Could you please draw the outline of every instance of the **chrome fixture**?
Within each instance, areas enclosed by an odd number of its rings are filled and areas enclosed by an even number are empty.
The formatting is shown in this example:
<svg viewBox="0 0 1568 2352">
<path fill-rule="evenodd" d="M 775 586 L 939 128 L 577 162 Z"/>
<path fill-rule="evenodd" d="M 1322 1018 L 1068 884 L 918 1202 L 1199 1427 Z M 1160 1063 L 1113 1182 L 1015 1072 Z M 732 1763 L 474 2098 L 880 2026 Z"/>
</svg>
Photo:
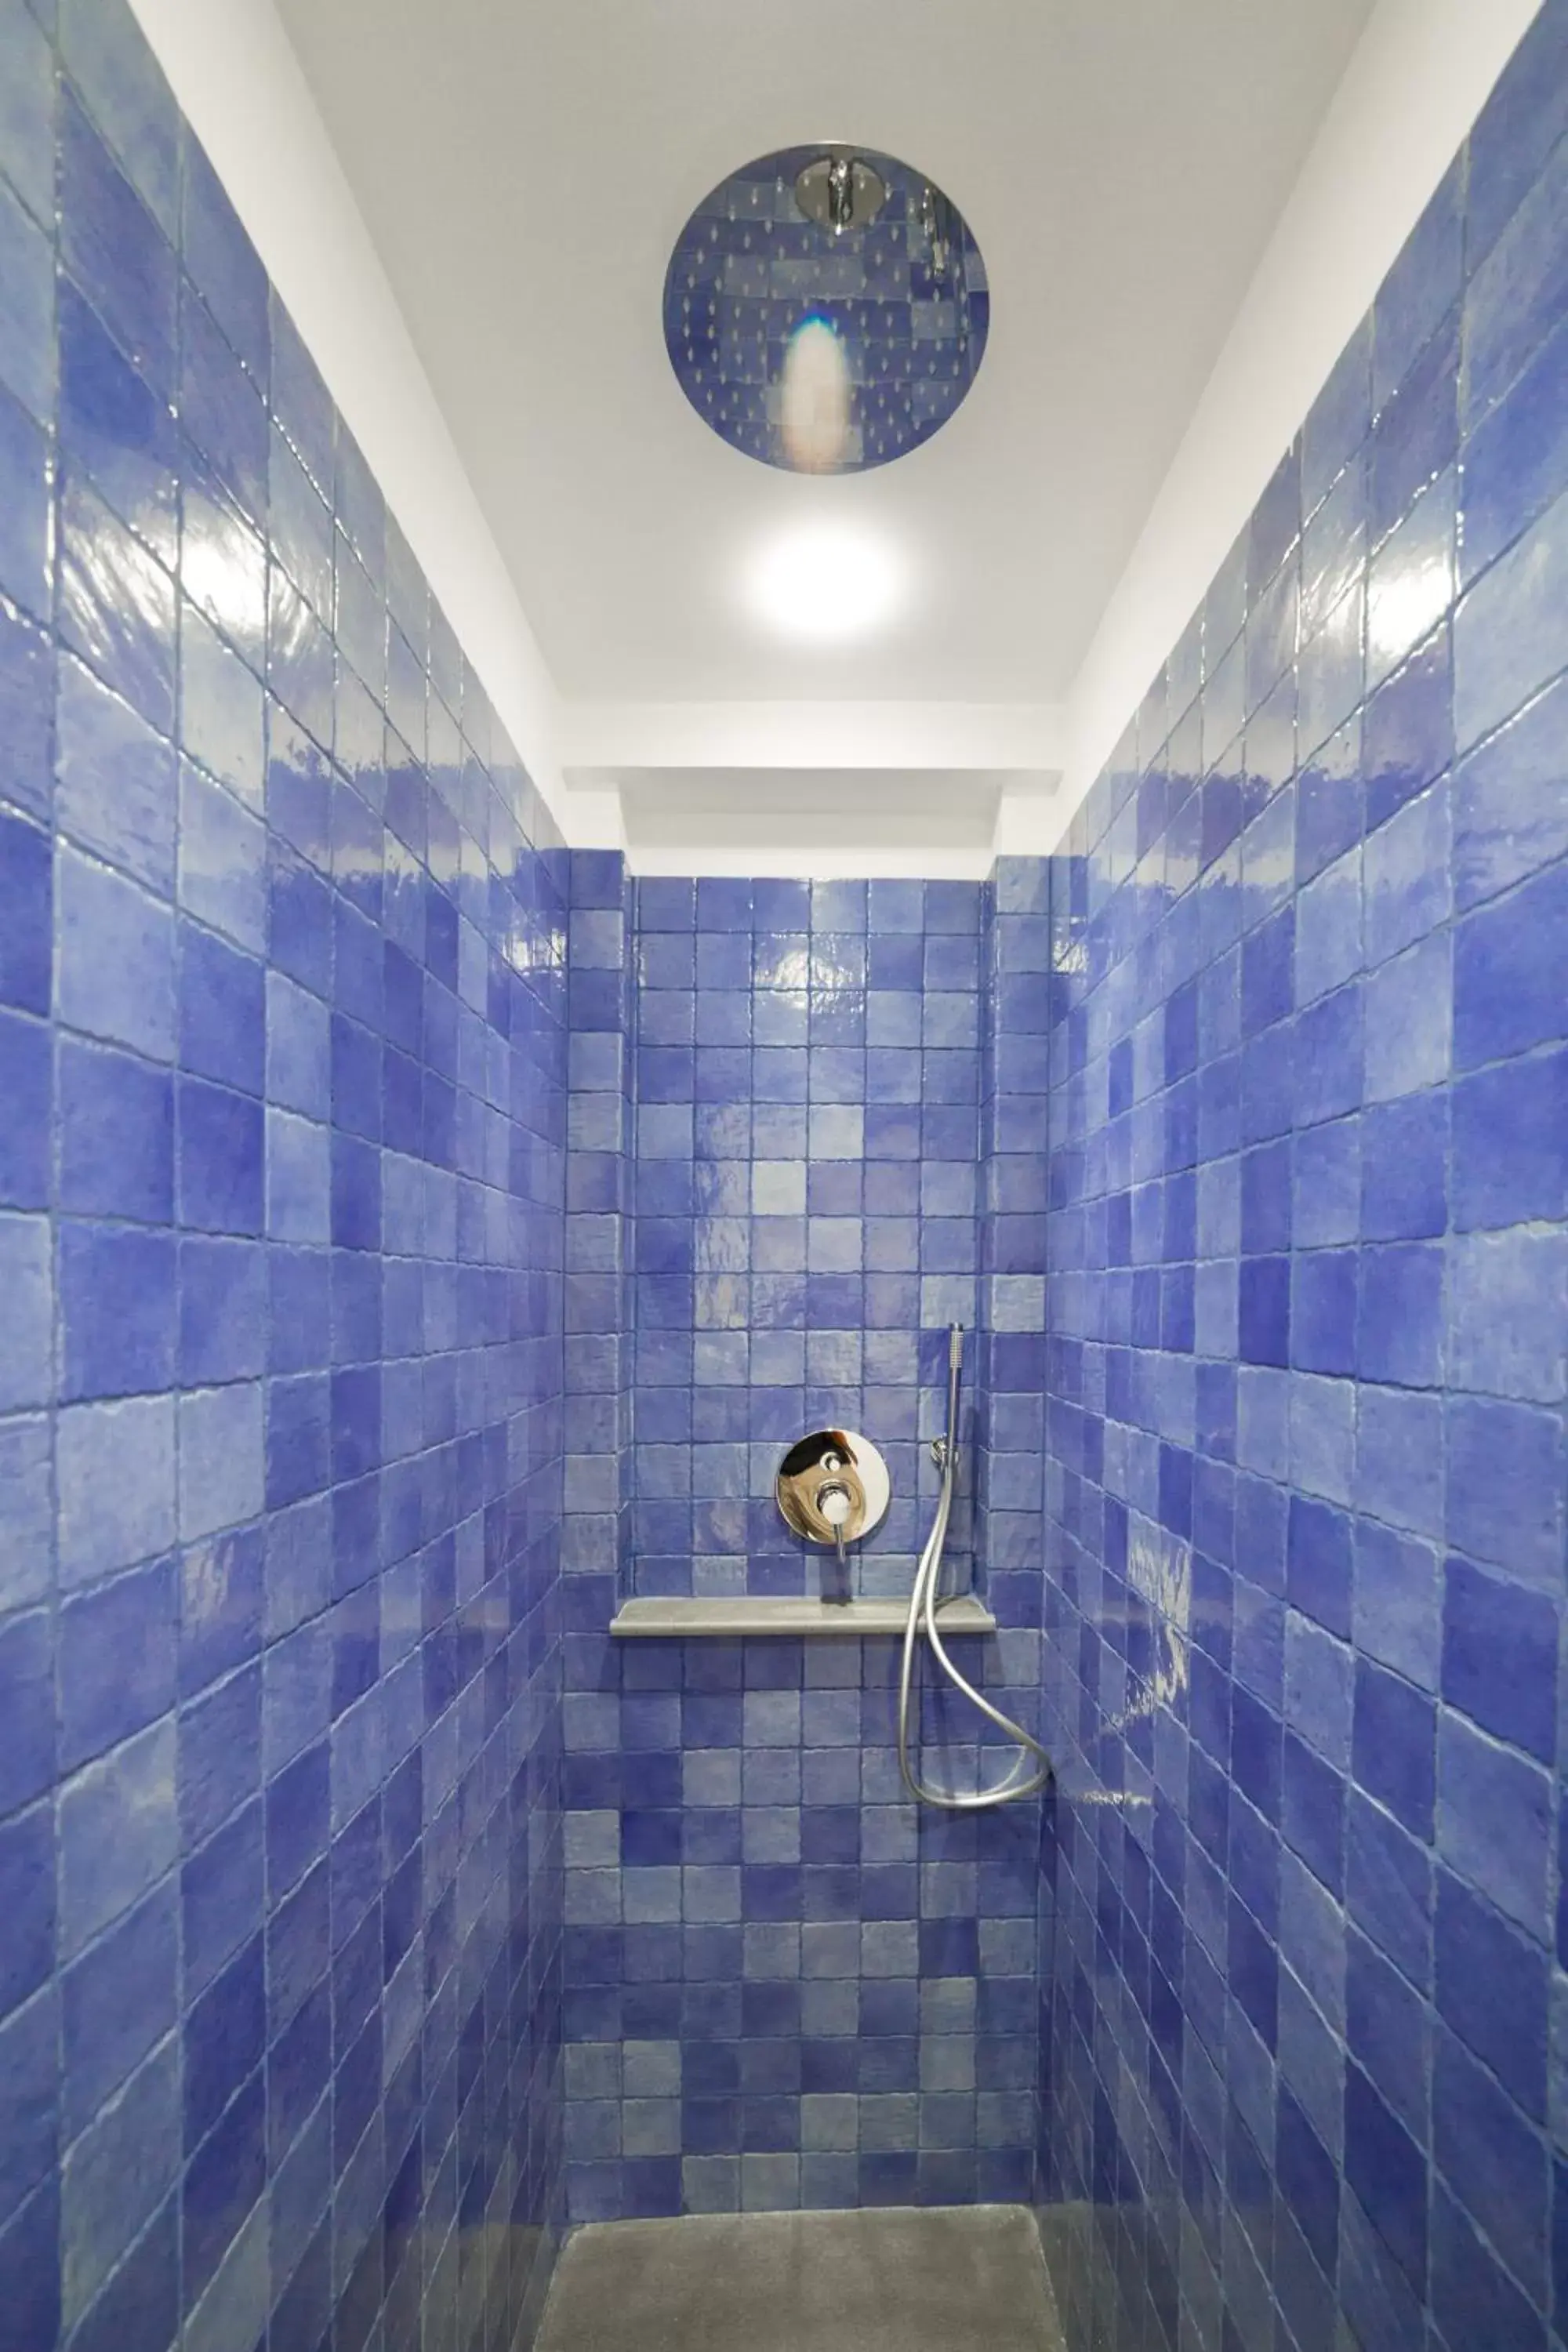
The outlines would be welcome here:
<svg viewBox="0 0 1568 2352">
<path fill-rule="evenodd" d="M 923 189 L 921 217 L 922 230 L 927 243 L 931 278 L 938 284 L 944 283 L 948 275 L 951 238 L 951 208 L 946 198 L 929 183 Z"/>
<path fill-rule="evenodd" d="M 869 146 L 842 139 L 806 141 L 745 162 L 706 194 L 678 236 L 664 279 L 663 320 L 668 358 L 689 402 L 708 430 L 753 459 L 794 473 L 840 474 L 877 468 L 921 446 L 953 417 L 977 380 L 988 338 L 991 299 L 983 254 L 961 211 L 926 171 Z"/>
<path fill-rule="evenodd" d="M 889 187 L 880 173 L 864 159 L 845 150 L 822 155 L 801 169 L 795 182 L 795 201 L 802 214 L 838 237 L 852 229 L 864 228 L 877 218 L 887 200 Z"/>
<path fill-rule="evenodd" d="M 876 1447 L 858 1433 L 826 1429 L 798 1441 L 782 1459 L 774 1488 L 781 1513 L 793 1532 L 810 1542 L 834 1548 L 837 1570 L 837 1584 L 823 1597 L 839 1604 L 850 1601 L 847 1546 L 868 1534 L 884 1517 L 890 1496 L 890 1482 L 885 1462 Z"/>
<path fill-rule="evenodd" d="M 1025 1800 L 1039 1792 L 1050 1779 L 1052 1768 L 1047 1750 L 1029 1734 L 996 1707 L 964 1677 L 945 1649 L 939 1628 L 942 1603 L 937 1594 L 956 1477 L 959 1401 L 963 1335 L 962 1325 L 953 1324 L 950 1331 L 946 1433 L 932 1440 L 931 1452 L 942 1477 L 936 1517 L 916 1573 L 904 1634 L 899 1696 L 898 1749 L 900 1773 L 908 1791 L 920 1802 L 954 1811 L 978 1811 Z M 914 1664 L 917 1642 L 923 1632 L 937 1664 L 946 1680 L 1016 1747 L 1019 1752 L 1008 1776 L 996 1785 L 963 1791 L 942 1789 L 922 1780 L 911 1735 Z"/>
</svg>

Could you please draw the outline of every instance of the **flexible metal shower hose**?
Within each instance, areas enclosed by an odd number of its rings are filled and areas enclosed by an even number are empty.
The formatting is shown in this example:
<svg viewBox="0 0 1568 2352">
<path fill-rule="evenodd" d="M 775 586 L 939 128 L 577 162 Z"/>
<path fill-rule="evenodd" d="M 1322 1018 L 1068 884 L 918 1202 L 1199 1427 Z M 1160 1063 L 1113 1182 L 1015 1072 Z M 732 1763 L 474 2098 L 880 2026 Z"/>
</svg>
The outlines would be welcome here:
<svg viewBox="0 0 1568 2352">
<path fill-rule="evenodd" d="M 1045 1748 L 969 1682 L 948 1654 L 941 1635 L 937 1593 L 956 1476 L 958 1406 L 963 1327 L 955 1324 L 951 1328 L 946 1438 L 932 1449 L 942 1466 L 942 1482 L 935 1519 L 916 1572 L 903 1641 L 899 1701 L 898 1753 L 902 1781 L 917 1801 L 953 1811 L 979 1811 L 1023 1801 L 1041 1791 L 1050 1778 L 1052 1766 Z M 937 1665 L 951 1685 L 1019 1749 L 1008 1777 L 994 1786 L 962 1791 L 932 1786 L 921 1779 L 911 1734 L 914 1664 L 918 1641 L 923 1631 Z"/>
</svg>

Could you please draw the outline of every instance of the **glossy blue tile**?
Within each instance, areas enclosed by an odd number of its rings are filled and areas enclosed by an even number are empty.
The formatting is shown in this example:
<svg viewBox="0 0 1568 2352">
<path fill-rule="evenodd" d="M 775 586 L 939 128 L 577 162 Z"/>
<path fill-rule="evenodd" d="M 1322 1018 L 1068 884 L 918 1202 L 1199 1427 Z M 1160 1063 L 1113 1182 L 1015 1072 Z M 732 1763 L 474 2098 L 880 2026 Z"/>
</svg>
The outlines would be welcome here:
<svg viewBox="0 0 1568 2352">
<path fill-rule="evenodd" d="M 264 828 L 236 799 L 191 765 L 182 769 L 179 792 L 180 837 L 179 901 L 182 908 L 256 955 L 264 952 L 267 941 L 267 847 Z"/>
<path fill-rule="evenodd" d="M 54 1968 L 57 1949 L 57 1892 L 54 1862 L 54 1830 L 50 1808 L 46 1804 L 32 1806 L 0 1824 L 0 1887 L 5 1897 L 8 1928 L 4 1957 L 0 1961 L 0 2011 L 7 2015 L 41 1985 Z"/>
<path fill-rule="evenodd" d="M 61 1394 L 68 1401 L 157 1392 L 173 1386 L 177 1318 L 174 1236 L 141 1229 L 73 1223 L 61 1225 L 58 1241 L 58 1273 L 62 1355 Z"/>
<path fill-rule="evenodd" d="M 129 1913 L 63 1975 L 61 1991 L 62 2121 L 68 2135 L 79 2133 L 175 2023 L 178 2011 L 178 1922 L 173 1886 L 166 1883 Z"/>
<path fill-rule="evenodd" d="M 1438 1873 L 1435 1922 L 1436 2002 L 1444 2023 L 1498 2074 L 1526 2114 L 1544 2120 L 1547 2076 L 1547 1957 L 1511 1929 L 1489 1905 L 1446 1870 Z"/>
<path fill-rule="evenodd" d="M 172 245 L 68 89 L 62 95 L 60 120 L 60 252 L 64 265 L 128 356 L 163 399 L 173 398 L 177 338 L 177 270 Z"/>
<path fill-rule="evenodd" d="M 1432 1698 L 1374 1664 L 1363 1661 L 1357 1666 L 1352 1765 L 1358 1785 L 1384 1804 L 1408 1831 L 1426 1841 L 1431 1837 L 1435 1798 L 1436 1717 Z"/>
<path fill-rule="evenodd" d="M 1289 1340 L 1290 1269 L 1288 1256 L 1264 1256 L 1244 1260 L 1240 1271 L 1239 1307 L 1239 1335 L 1241 1361 L 1251 1363 L 1282 1365 L 1289 1361 Z"/>
<path fill-rule="evenodd" d="M 53 1330 L 55 1317 L 55 1289 L 47 1227 L 39 1218 L 0 1214 L 0 1269 L 4 1275 L 8 1316 L 6 1360 L 0 1373 L 0 1405 L 9 1412 L 47 1403 L 53 1381 Z"/>
<path fill-rule="evenodd" d="M 176 1043 L 173 923 L 168 908 L 117 873 L 64 846 L 57 858 L 55 880 L 58 927 L 56 1010 L 68 1026 L 159 1060 L 172 1059 Z"/>
<path fill-rule="evenodd" d="M 0 186 L 0 382 L 41 423 L 47 425 L 53 420 L 56 383 L 53 263 L 48 239 L 37 224 L 5 188 Z"/>
<path fill-rule="evenodd" d="M 85 483 L 68 479 L 61 498 L 59 522 L 59 626 L 63 641 L 155 730 L 168 736 L 174 723 L 175 604 L 173 582 L 161 565 Z"/>
<path fill-rule="evenodd" d="M 1468 362 L 1465 389 L 1467 420 L 1472 424 L 1502 394 L 1561 316 L 1568 285 L 1568 240 L 1563 225 L 1568 215 L 1568 162 L 1561 148 L 1542 159 L 1539 175 L 1518 205 L 1493 248 L 1475 271 L 1466 293 Z"/>
<path fill-rule="evenodd" d="M 1364 1028 L 1363 1092 L 1367 1103 L 1392 1100 L 1447 1080 L 1450 1074 L 1452 1018 L 1451 943 L 1447 936 L 1438 932 L 1372 974 L 1362 991 Z"/>
<path fill-rule="evenodd" d="M 1363 990 L 1353 985 L 1337 991 L 1299 1014 L 1292 1033 L 1290 1067 L 1294 1083 L 1297 1122 L 1303 1127 L 1339 1118 L 1359 1108 L 1363 1096 L 1365 1059 L 1365 1012 Z"/>
<path fill-rule="evenodd" d="M 1356 1370 L 1356 1335 L 1358 1285 L 1357 1253 L 1352 1250 L 1315 1250 L 1299 1255 L 1293 1266 L 1291 1311 L 1292 1360 L 1301 1370 L 1346 1376 Z"/>
<path fill-rule="evenodd" d="M 1568 801 L 1554 782 L 1553 754 L 1568 698 L 1568 686 L 1561 681 L 1516 720 L 1460 766 L 1453 790 L 1456 904 L 1462 908 L 1478 903 L 1568 854 Z"/>
<path fill-rule="evenodd" d="M 1418 498 L 1412 509 L 1374 556 L 1369 569 L 1366 606 L 1366 681 L 1369 690 L 1377 688 L 1429 636 L 1453 604 L 1456 583 L 1456 486 L 1453 467 Z"/>
<path fill-rule="evenodd" d="M 1296 797 L 1297 829 L 1296 872 L 1298 885 L 1303 884 L 1359 841 L 1365 826 L 1364 792 L 1359 772 L 1362 730 L 1359 720 L 1310 747 L 1298 779 Z"/>
<path fill-rule="evenodd" d="M 1535 1218 L 1561 1220 L 1568 1191 L 1563 1145 L 1568 1134 L 1568 1052 L 1561 1050 L 1505 1064 L 1464 1077 L 1454 1087 L 1452 1190 L 1455 1224 L 1460 1230 L 1508 1225 Z"/>
<path fill-rule="evenodd" d="M 1458 1559 L 1448 1562 L 1445 1579 L 1442 1697 L 1480 1727 L 1548 1762 L 1552 1759 L 1556 1714 L 1558 1610 L 1545 1595 L 1518 1591 Z"/>
<path fill-rule="evenodd" d="M 1560 6 L 1548 5 L 1537 15 L 1504 67 L 1478 117 L 1470 137 L 1469 236 L 1471 269 L 1489 253 L 1536 181 L 1542 164 L 1568 123 L 1568 100 L 1563 96 L 1564 26 Z"/>
<path fill-rule="evenodd" d="M 1365 946 L 1368 964 L 1381 963 L 1421 938 L 1447 918 L 1451 905 L 1451 818 L 1449 793 L 1442 782 L 1407 803 L 1368 838 L 1363 854 Z"/>
<path fill-rule="evenodd" d="M 11 1618 L 0 1631 L 0 1687 L 5 1693 L 5 1729 L 0 1738 L 0 1800 L 11 1812 L 41 1795 L 53 1780 L 57 1769 L 57 1737 L 47 1670 L 48 1638 L 47 1617 L 40 1612 L 28 1612 Z"/>
<path fill-rule="evenodd" d="M 265 970 L 257 959 L 237 953 L 224 941 L 193 925 L 181 925 L 178 941 L 180 1012 L 180 1059 L 183 1068 L 257 1095 L 263 1091 L 266 1048 Z"/>
<path fill-rule="evenodd" d="M 1378 409 L 1404 385 L 1412 366 L 1460 296 L 1466 172 L 1458 159 L 1443 178 L 1380 287 L 1373 311 L 1373 404 Z"/>
<path fill-rule="evenodd" d="M 1457 928 L 1455 944 L 1455 1059 L 1458 1068 L 1467 1069 L 1562 1038 L 1565 1012 L 1554 943 L 1568 915 L 1568 867 L 1560 864 L 1544 870 L 1510 897 L 1469 915 Z"/>
<path fill-rule="evenodd" d="M 79 1405 L 62 1416 L 56 1429 L 60 1496 L 58 1546 L 60 1580 L 65 1589 L 83 1588 L 115 1571 L 166 1551 L 173 1542 L 175 1524 L 174 1431 L 172 1401 L 158 1397 Z"/>
<path fill-rule="evenodd" d="M 321 498 L 331 502 L 334 473 L 335 413 L 321 373 L 274 289 L 270 298 L 271 365 L 270 396 L 274 414 Z"/>
<path fill-rule="evenodd" d="M 9 2319 L 23 2352 L 46 2352 L 58 2339 L 61 2311 L 59 2240 L 59 2190 L 55 2181 L 44 2181 L 0 2234 L 0 2292 L 4 2292 Z"/>
<path fill-rule="evenodd" d="M 256 1936 L 194 2004 L 184 2023 L 184 2080 L 183 2093 L 184 2140 L 188 2148 L 198 2145 L 261 2062 L 265 2045 L 266 2013 L 263 1941 Z"/>
<path fill-rule="evenodd" d="M 54 2166 L 58 2131 L 58 2090 L 57 2063 L 58 2020 L 54 1998 L 46 1995 L 16 2015 L 0 2032 L 0 2073 L 10 2126 L 4 2162 L 0 2167 L 0 2210 L 10 2215 Z"/>
<path fill-rule="evenodd" d="M 12 1114 L 11 1123 L 0 1129 L 0 1203 L 21 1208 L 42 1207 L 49 1199 L 50 1120 L 53 1100 L 52 1061 L 48 1031 L 38 1023 L 0 1012 L 0 1082 Z"/>
<path fill-rule="evenodd" d="M 153 1722 L 172 1706 L 175 1693 L 179 1583 L 174 1562 L 165 1559 L 137 1570 L 72 1600 L 62 1612 L 59 1628 L 60 1767 L 68 1772 Z"/>
<path fill-rule="evenodd" d="M 1520 541 L 1476 583 L 1461 602 L 1454 616 L 1454 724 L 1457 747 L 1463 752 L 1519 711 L 1539 689 L 1553 681 L 1563 668 L 1563 647 L 1556 624 L 1568 568 L 1568 498 L 1561 498 L 1542 513 Z"/>
<path fill-rule="evenodd" d="M 1345 2105 L 1345 2173 L 1348 2185 L 1355 2190 L 1389 2253 L 1412 2283 L 1424 2281 L 1426 2263 L 1427 2168 L 1419 2147 L 1358 2067 L 1347 2072 Z"/>
<path fill-rule="evenodd" d="M 64 1948 L 81 1950 L 97 1932 L 144 1895 L 165 1874 L 176 1856 L 178 1833 L 174 1809 L 173 1727 L 167 1721 L 153 1726 L 86 1768 L 63 1788 L 60 1801 L 60 1931 Z"/>
<path fill-rule="evenodd" d="M 205 154 L 194 141 L 186 141 L 183 185 L 181 246 L 184 266 L 217 323 L 255 382 L 265 389 L 268 382 L 270 340 L 268 289 L 265 272 L 233 205 Z"/>
<path fill-rule="evenodd" d="M 1354 1635 L 1360 1648 L 1422 1689 L 1436 1690 L 1439 1678 L 1441 1590 L 1437 1558 L 1432 1548 L 1363 1520 L 1356 1537 L 1354 1573 Z"/>
<path fill-rule="evenodd" d="M 1435 2055 L 1433 2091 L 1434 2144 L 1460 2205 L 1489 2235 L 1513 2273 L 1527 2283 L 1538 2301 L 1545 2297 L 1548 2186 L 1535 2137 L 1505 2095 L 1459 2046 L 1439 2029 Z"/>
<path fill-rule="evenodd" d="M 0 588 L 28 614 L 40 620 L 47 618 L 50 521 L 48 479 L 48 442 L 45 429 L 9 394 L 0 390 Z"/>
<path fill-rule="evenodd" d="M 25 812 L 47 822 L 53 803 L 52 760 L 54 669 L 53 653 L 43 635 L 19 615 L 0 609 L 0 797 Z"/>
<path fill-rule="evenodd" d="M 58 282 L 59 394 L 58 425 L 62 458 L 68 474 L 85 473 L 120 518 L 172 569 L 178 551 L 179 493 L 177 434 L 166 404 L 118 345 L 96 311 L 68 278 Z"/>
<path fill-rule="evenodd" d="M 1361 1122 L 1361 1232 L 1367 1241 L 1416 1240 L 1440 1235 L 1447 1225 L 1450 1106 L 1445 1094 L 1435 1090 L 1369 1110 Z"/>
<path fill-rule="evenodd" d="M 182 1558 L 179 1641 L 179 1676 L 182 1694 L 190 1695 L 258 1652 L 263 1635 L 266 1543 L 262 1530 L 254 1528 L 221 1534 L 187 1548 Z"/>
<path fill-rule="evenodd" d="M 174 1097 L 170 1074 L 132 1056 L 69 1038 L 61 1041 L 58 1062 L 59 1097 L 60 1204 L 68 1213 L 128 1217 L 153 1223 L 168 1223 L 173 1211 Z"/>
<path fill-rule="evenodd" d="M 176 807 L 174 751 L 123 703 L 68 656 L 59 665 L 56 809 L 59 827 L 79 844 L 135 877 L 163 898 L 173 894 L 174 870 Z"/>
<path fill-rule="evenodd" d="M 1436 1383 L 1443 1352 L 1445 1254 L 1436 1245 L 1411 1244 L 1369 1248 L 1361 1253 L 1355 1366 L 1362 1378 L 1398 1386 L 1426 1387 Z"/>
<path fill-rule="evenodd" d="M 266 525 L 268 466 L 268 423 L 262 399 L 207 310 L 187 283 L 183 294 L 180 320 L 181 358 L 178 398 L 182 427 L 226 494 L 251 522 Z"/>
<path fill-rule="evenodd" d="M 1303 425 L 1301 467 L 1303 509 L 1310 517 L 1364 439 L 1372 422 L 1371 367 L 1373 321 L 1370 314 L 1356 329 L 1313 403 Z"/>
<path fill-rule="evenodd" d="M 331 615 L 332 593 L 332 525 L 330 512 L 279 427 L 273 427 L 268 468 L 268 520 L 270 542 L 277 559 L 312 611 L 319 616 Z"/>
<path fill-rule="evenodd" d="M 261 1105 L 224 1087 L 185 1077 L 177 1089 L 178 1151 L 177 1201 L 181 1222 L 203 1231 L 245 1234 L 260 1233 L 264 1220 L 264 1121 Z"/>
<path fill-rule="evenodd" d="M 0 16 L 0 138 L 8 178 L 38 222 L 47 224 L 52 217 L 54 203 L 54 60 L 43 26 L 20 0 L 9 0 Z"/>
<path fill-rule="evenodd" d="M 1546 1876 L 1551 1842 L 1546 1775 L 1518 1753 L 1488 1741 L 1461 1717 L 1446 1713 L 1440 1719 L 1438 1754 L 1439 1820 L 1437 1844 L 1441 1860 L 1541 1944 L 1546 1937 Z"/>
<path fill-rule="evenodd" d="M 313 741 L 326 749 L 331 742 L 333 721 L 333 642 L 301 595 L 297 594 L 282 573 L 275 569 L 269 578 L 267 684 Z"/>
<path fill-rule="evenodd" d="M 181 579 L 187 598 L 254 676 L 261 676 L 265 667 L 268 572 L 266 544 L 238 507 L 211 464 L 188 442 L 181 442 Z M 214 703 L 211 651 L 203 630 L 195 630 L 195 648 L 204 655 L 204 667 L 193 672 L 195 684 L 202 689 L 201 724 L 211 727 Z"/>
<path fill-rule="evenodd" d="M 257 2075 L 235 2101 L 186 2168 L 183 2199 L 183 2255 L 187 2294 L 194 2297 L 207 2284 L 243 2221 L 261 2191 L 266 2177 L 265 2134 L 266 2109 L 260 2075 Z"/>
<path fill-rule="evenodd" d="M 253 811 L 260 814 L 264 791 L 264 696 L 258 677 L 198 614 L 186 607 L 181 617 L 181 742 L 184 751 Z"/>
<path fill-rule="evenodd" d="M 1550 1579 L 1562 1545 L 1563 1442 L 1561 1428 L 1552 1413 L 1521 1404 L 1456 1396 L 1447 1406 L 1447 1530 L 1450 1543 L 1479 1561 L 1500 1565 L 1522 1582 L 1541 1587 Z"/>
<path fill-rule="evenodd" d="M 1564 1239 L 1560 1234 L 1515 1228 L 1510 1232 L 1458 1236 L 1450 1245 L 1446 1361 L 1448 1376 L 1456 1386 L 1542 1403 L 1556 1402 L 1563 1393 L 1564 1377 L 1560 1347 L 1564 1265 Z"/>
<path fill-rule="evenodd" d="M 50 1003 L 53 920 L 53 879 L 49 836 L 27 823 L 0 814 L 0 1003 L 34 1013 L 47 1013 Z"/>
<path fill-rule="evenodd" d="M 58 30 L 61 58 L 145 200 L 171 238 L 175 235 L 181 123 L 169 84 L 124 0 L 96 6 L 91 0 L 58 0 L 41 16 L 48 30 Z"/>
<path fill-rule="evenodd" d="M 1466 582 L 1474 579 L 1568 488 L 1568 438 L 1563 430 L 1564 371 L 1568 369 L 1568 337 L 1560 328 L 1543 345 L 1518 381 L 1470 436 L 1467 445 L 1462 559 Z"/>
</svg>

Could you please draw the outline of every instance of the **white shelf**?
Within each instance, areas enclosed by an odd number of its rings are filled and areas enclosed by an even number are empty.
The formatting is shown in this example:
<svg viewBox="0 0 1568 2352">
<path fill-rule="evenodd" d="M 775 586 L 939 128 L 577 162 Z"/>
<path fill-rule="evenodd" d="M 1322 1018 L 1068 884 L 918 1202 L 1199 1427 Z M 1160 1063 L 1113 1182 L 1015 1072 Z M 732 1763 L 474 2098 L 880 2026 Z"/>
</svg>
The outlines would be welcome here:
<svg viewBox="0 0 1568 2352">
<path fill-rule="evenodd" d="M 623 1601 L 609 1629 L 616 1639 L 793 1637 L 852 1639 L 904 1633 L 909 1604 L 895 1599 L 859 1599 L 837 1605 L 813 1598 L 739 1596 L 706 1598 L 639 1598 Z M 940 1603 L 938 1613 L 943 1634 L 984 1635 L 996 1632 L 996 1621 L 987 1608 L 973 1595 L 961 1595 Z"/>
</svg>

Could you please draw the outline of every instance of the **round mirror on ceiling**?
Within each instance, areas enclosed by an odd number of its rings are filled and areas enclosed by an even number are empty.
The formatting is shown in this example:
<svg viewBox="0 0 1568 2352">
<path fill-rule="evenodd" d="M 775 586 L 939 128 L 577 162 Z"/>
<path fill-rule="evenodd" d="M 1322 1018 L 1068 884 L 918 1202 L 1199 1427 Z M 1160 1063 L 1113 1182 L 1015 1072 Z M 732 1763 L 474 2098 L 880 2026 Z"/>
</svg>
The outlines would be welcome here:
<svg viewBox="0 0 1568 2352">
<path fill-rule="evenodd" d="M 778 152 L 742 167 L 715 188 L 691 216 L 676 245 L 666 278 L 663 323 L 671 366 L 694 409 L 724 441 L 758 460 L 790 471 L 831 474 L 868 470 L 909 453 L 939 431 L 968 394 L 983 359 L 989 325 L 989 296 L 980 248 L 962 215 L 933 181 L 901 161 L 866 148 L 826 142 Z"/>
</svg>

